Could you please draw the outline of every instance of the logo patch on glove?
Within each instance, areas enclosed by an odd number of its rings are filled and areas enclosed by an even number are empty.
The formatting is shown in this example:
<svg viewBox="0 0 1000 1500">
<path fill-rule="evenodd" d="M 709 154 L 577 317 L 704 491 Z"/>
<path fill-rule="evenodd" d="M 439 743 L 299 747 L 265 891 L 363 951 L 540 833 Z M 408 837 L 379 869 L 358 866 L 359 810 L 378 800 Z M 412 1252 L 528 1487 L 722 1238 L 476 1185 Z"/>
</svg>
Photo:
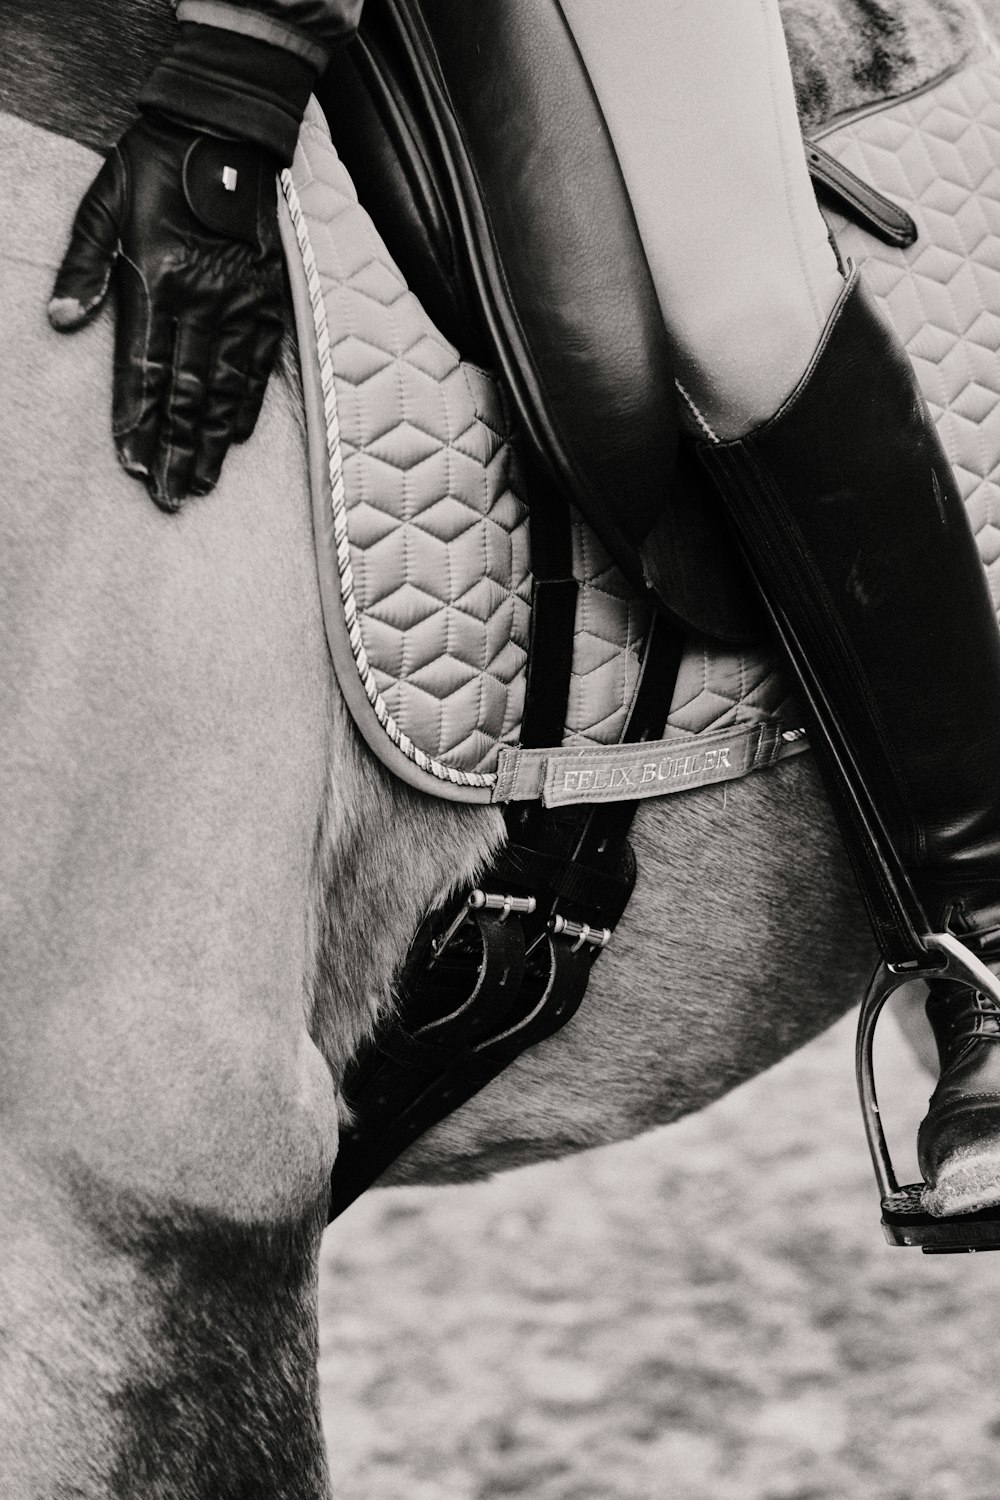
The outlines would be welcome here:
<svg viewBox="0 0 1000 1500">
<path fill-rule="evenodd" d="M 263 207 L 272 207 L 277 198 L 274 176 L 263 166 L 259 149 L 239 142 L 204 136 L 194 142 L 186 153 L 183 168 L 184 192 L 191 210 L 206 227 L 229 238 L 237 238 L 255 244 L 259 236 L 259 213 Z"/>
</svg>

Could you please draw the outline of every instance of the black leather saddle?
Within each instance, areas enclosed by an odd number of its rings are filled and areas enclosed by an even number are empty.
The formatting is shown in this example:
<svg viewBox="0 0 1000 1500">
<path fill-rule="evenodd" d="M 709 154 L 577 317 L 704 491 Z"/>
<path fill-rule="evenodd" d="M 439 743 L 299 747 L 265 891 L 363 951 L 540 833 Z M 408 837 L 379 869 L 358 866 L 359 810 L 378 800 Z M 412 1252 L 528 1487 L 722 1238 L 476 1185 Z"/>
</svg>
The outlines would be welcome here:
<svg viewBox="0 0 1000 1500">
<path fill-rule="evenodd" d="M 634 215 L 602 113 L 557 0 L 367 0 L 357 40 L 337 54 L 316 90 L 336 146 L 411 289 L 463 356 L 500 372 L 515 411 L 523 450 L 540 483 L 528 492 L 533 506 L 553 493 L 579 508 L 634 586 L 651 590 L 674 620 L 726 642 L 749 642 L 765 634 L 762 615 L 715 495 L 680 428 L 669 344 Z"/>
</svg>

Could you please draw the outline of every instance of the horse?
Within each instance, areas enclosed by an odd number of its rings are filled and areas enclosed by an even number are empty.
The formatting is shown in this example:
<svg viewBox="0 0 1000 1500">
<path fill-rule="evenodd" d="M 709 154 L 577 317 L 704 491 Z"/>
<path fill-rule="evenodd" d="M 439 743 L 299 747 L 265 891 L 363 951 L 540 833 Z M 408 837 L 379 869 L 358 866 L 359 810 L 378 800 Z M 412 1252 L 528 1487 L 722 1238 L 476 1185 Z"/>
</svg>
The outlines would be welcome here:
<svg viewBox="0 0 1000 1500">
<path fill-rule="evenodd" d="M 274 377 L 255 437 L 229 455 L 217 492 L 167 518 L 116 465 L 108 430 L 112 354 L 109 318 L 66 340 L 48 330 L 43 311 L 74 208 L 105 150 L 127 124 L 140 82 L 169 41 L 171 14 L 163 0 L 83 0 L 70 33 L 55 0 L 29 0 L 0 14 L 0 144 L 5 202 L 0 283 L 3 501 L 0 511 L 0 1320 L 0 1475 L 10 1496 L 319 1498 L 329 1492 L 317 1404 L 317 1261 L 330 1168 L 336 1157 L 343 1071 L 391 1000 L 399 966 L 422 915 L 473 879 L 504 837 L 496 810 L 435 803 L 390 778 L 360 741 L 331 674 L 317 590 L 299 395 L 290 357 Z M 386 1181 L 458 1181 L 629 1136 L 697 1109 L 819 1034 L 857 999 L 874 949 L 812 759 L 802 756 L 745 780 L 642 805 L 633 829 L 639 876 L 634 897 L 571 1028 L 534 1050 L 405 1155 Z M 807 125 L 928 81 L 959 48 L 965 11 L 959 0 L 873 6 L 869 0 L 787 0 L 785 18 Z"/>
</svg>

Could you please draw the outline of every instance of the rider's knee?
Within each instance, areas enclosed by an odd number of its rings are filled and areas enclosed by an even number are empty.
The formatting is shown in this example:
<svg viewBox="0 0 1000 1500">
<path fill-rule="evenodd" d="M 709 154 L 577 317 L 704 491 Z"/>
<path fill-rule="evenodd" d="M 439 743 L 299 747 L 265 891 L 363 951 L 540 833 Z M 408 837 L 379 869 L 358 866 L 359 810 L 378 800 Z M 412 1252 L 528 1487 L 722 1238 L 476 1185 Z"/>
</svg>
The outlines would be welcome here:
<svg viewBox="0 0 1000 1500">
<path fill-rule="evenodd" d="M 792 280 L 767 272 L 766 268 L 751 269 L 741 280 L 708 287 L 682 311 L 678 342 L 678 379 L 686 416 L 693 427 L 722 440 L 742 435 L 772 416 L 794 390 L 809 365 L 843 284 L 838 272 L 816 289 L 802 278 Z"/>
</svg>

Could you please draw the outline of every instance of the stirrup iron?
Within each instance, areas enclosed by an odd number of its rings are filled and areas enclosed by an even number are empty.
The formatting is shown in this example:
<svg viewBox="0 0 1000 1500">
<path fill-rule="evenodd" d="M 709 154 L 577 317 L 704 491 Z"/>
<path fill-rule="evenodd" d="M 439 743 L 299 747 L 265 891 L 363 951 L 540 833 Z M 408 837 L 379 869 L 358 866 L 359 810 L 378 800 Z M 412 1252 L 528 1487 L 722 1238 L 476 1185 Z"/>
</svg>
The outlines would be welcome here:
<svg viewBox="0 0 1000 1500">
<path fill-rule="evenodd" d="M 928 965 L 894 964 L 881 960 L 873 974 L 859 1013 L 856 1046 L 857 1085 L 865 1129 L 881 1200 L 883 1232 L 890 1246 L 920 1247 L 925 1254 L 967 1253 L 1000 1249 L 1000 1205 L 966 1214 L 937 1218 L 922 1207 L 923 1182 L 899 1185 L 883 1130 L 874 1082 L 873 1045 L 877 1023 L 886 1001 L 905 984 L 916 978 L 952 978 L 988 994 L 1000 1005 L 1000 980 L 958 939 L 948 932 L 927 935 Z"/>
</svg>

